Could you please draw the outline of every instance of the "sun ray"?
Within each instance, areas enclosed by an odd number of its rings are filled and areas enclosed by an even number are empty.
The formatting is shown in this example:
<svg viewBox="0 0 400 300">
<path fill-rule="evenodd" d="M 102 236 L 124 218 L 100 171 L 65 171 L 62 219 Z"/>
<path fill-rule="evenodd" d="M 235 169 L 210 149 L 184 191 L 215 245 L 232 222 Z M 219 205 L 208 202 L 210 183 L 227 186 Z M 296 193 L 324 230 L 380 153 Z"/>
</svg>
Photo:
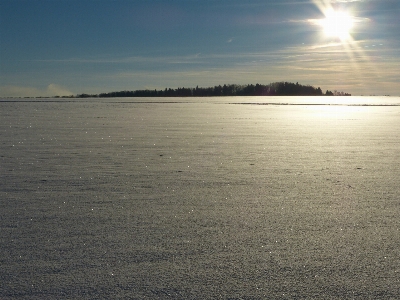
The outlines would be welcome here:
<svg viewBox="0 0 400 300">
<path fill-rule="evenodd" d="M 331 0 L 313 0 L 314 3 L 319 10 L 323 14 L 324 18 L 310 20 L 311 23 L 320 27 L 321 29 L 321 37 L 324 42 L 329 41 L 328 45 L 337 47 L 338 51 L 337 54 L 345 52 L 348 58 L 348 62 L 352 69 L 356 71 L 359 75 L 361 77 L 368 72 L 372 74 L 378 74 L 378 73 L 370 56 L 363 46 L 362 47 L 364 41 L 359 41 L 354 38 L 353 33 L 357 31 L 357 27 L 362 23 L 368 22 L 370 19 L 360 18 L 355 16 L 352 11 L 347 9 L 342 4 L 340 8 L 332 4 Z M 340 59 L 339 57 L 332 57 L 333 60 Z"/>
</svg>

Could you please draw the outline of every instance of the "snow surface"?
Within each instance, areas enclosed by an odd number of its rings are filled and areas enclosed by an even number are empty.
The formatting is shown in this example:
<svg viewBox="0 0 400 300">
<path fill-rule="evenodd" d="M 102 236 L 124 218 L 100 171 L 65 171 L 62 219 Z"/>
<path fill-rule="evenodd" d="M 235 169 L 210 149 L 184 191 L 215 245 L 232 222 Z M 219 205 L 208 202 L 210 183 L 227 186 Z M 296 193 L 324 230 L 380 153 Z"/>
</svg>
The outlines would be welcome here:
<svg viewBox="0 0 400 300">
<path fill-rule="evenodd" d="M 225 98 L 158 98 L 0 100 L 0 299 L 396 299 L 400 298 L 400 115 L 399 98 L 328 97 L 333 105 L 324 105 L 327 98 L 229 97 Z M 281 103 L 301 105 L 275 105 Z"/>
</svg>

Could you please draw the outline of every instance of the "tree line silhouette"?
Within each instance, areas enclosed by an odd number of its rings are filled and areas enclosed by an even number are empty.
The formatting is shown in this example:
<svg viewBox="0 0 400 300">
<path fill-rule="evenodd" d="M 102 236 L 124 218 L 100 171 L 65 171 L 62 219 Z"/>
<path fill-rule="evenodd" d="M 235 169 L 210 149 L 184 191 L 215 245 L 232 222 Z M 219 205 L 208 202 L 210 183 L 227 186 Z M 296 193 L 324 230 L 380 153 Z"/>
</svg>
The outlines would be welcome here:
<svg viewBox="0 0 400 300">
<path fill-rule="evenodd" d="M 211 87 L 181 88 L 174 89 L 166 88 L 163 90 L 146 90 L 124 91 L 95 94 L 80 94 L 75 97 L 81 98 L 96 97 L 102 98 L 121 97 L 205 97 L 228 96 L 324 96 L 322 95 L 331 96 L 335 95 L 342 96 L 351 96 L 351 94 L 334 91 L 334 92 L 327 90 L 324 94 L 320 87 L 316 88 L 309 85 L 302 85 L 298 83 L 282 82 L 276 82 L 268 85 L 256 84 L 257 85 L 249 84 L 247 85 L 227 84 Z"/>
</svg>

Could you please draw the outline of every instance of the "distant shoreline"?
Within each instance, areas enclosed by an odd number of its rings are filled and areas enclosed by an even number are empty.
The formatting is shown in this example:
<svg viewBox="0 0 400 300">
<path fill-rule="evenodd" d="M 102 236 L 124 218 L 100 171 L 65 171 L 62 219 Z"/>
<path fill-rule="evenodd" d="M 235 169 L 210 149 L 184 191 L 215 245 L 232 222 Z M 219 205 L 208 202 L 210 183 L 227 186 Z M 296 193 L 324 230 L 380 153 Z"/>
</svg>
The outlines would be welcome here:
<svg viewBox="0 0 400 300">
<path fill-rule="evenodd" d="M 400 103 L 348 103 L 344 102 L 340 103 L 321 103 L 305 102 L 301 103 L 279 102 L 229 102 L 225 103 L 231 105 L 264 106 L 318 106 L 341 107 L 400 107 Z M 60 98 L 48 97 L 46 98 L 24 98 L 12 99 L 4 100 L 0 99 L 0 103 L 79 103 L 80 98 Z M 137 101 L 121 100 L 119 101 L 114 101 L 111 103 L 136 104 L 153 104 L 151 105 L 160 104 L 166 105 L 171 104 L 185 104 L 195 103 L 192 101 Z M 87 101 L 93 100 L 96 98 L 87 98 L 86 97 Z M 368 96 L 362 96 L 365 97 L 370 97 Z"/>
<path fill-rule="evenodd" d="M 209 97 L 232 96 L 351 96 L 351 94 L 335 91 L 334 92 L 327 90 L 324 94 L 320 87 L 316 88 L 309 85 L 302 85 L 298 83 L 282 82 L 276 82 L 267 85 L 257 84 L 240 85 L 234 84 L 227 84 L 204 88 L 200 87 L 192 88 L 184 88 L 184 87 L 175 89 L 167 88 L 163 90 L 147 90 L 124 91 L 95 94 L 79 94 L 74 97 L 78 98 L 103 98 L 126 97 Z"/>
</svg>

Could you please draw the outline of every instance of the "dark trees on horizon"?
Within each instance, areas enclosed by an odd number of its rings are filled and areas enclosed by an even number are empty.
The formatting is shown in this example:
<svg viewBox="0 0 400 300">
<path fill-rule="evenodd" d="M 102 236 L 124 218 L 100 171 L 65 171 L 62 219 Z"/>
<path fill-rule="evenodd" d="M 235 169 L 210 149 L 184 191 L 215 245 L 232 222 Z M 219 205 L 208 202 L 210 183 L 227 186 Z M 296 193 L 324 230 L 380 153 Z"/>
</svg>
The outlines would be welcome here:
<svg viewBox="0 0 400 300">
<path fill-rule="evenodd" d="M 320 87 L 316 88 L 309 85 L 303 85 L 286 82 L 276 82 L 268 85 L 255 84 L 243 85 L 232 84 L 220 86 L 220 85 L 212 87 L 200 88 L 198 86 L 195 88 L 184 88 L 184 87 L 175 89 L 167 88 L 163 90 L 146 90 L 124 91 L 103 93 L 97 95 L 81 94 L 76 96 L 80 98 L 95 97 L 105 98 L 108 97 L 205 97 L 228 96 L 321 96 L 325 95 L 329 96 L 334 95 L 341 95 L 350 96 L 350 94 L 333 92 L 327 90 L 325 94 L 322 91 Z"/>
</svg>

